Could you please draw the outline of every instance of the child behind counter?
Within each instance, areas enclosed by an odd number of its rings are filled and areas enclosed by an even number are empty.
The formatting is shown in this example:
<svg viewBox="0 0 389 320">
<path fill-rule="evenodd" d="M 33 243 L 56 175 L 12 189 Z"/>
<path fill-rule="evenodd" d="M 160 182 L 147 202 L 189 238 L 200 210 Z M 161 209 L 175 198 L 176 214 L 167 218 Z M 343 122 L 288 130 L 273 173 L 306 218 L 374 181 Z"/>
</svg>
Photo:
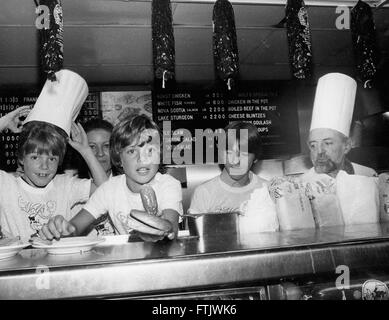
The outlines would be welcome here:
<svg viewBox="0 0 389 320">
<path fill-rule="evenodd" d="M 195 189 L 188 212 L 192 214 L 209 213 L 220 213 L 239 212 L 242 204 L 249 199 L 253 190 L 261 187 L 266 186 L 266 181 L 253 173 L 251 170 L 253 166 L 260 158 L 262 154 L 262 146 L 260 136 L 256 127 L 250 123 L 239 121 L 235 121 L 226 126 L 224 130 L 228 141 L 229 136 L 228 132 L 232 130 L 236 131 L 236 140 L 225 143 L 227 147 L 225 164 L 220 175 L 202 184 Z M 247 130 L 247 140 L 240 136 L 241 130 Z M 247 152 L 242 151 L 244 145 Z"/>
<path fill-rule="evenodd" d="M 135 234 L 147 241 L 155 241 L 160 240 L 167 236 L 170 240 L 177 236 L 178 228 L 178 222 L 179 216 L 182 212 L 182 194 L 180 182 L 169 175 L 159 173 L 161 149 L 159 127 L 147 117 L 142 115 L 121 120 L 114 128 L 111 137 L 110 146 L 111 162 L 124 174 L 112 177 L 96 190 L 85 206 L 74 218 L 69 221 L 60 216 L 51 219 L 42 229 L 40 236 L 44 239 L 52 239 L 67 235 L 82 235 L 88 227 L 107 212 L 110 216 L 118 234 Z M 147 185 L 151 186 L 155 192 L 160 216 L 153 216 L 154 228 L 149 227 L 130 216 L 134 211 L 145 212 L 140 193 L 142 188 Z"/>
<path fill-rule="evenodd" d="M 113 129 L 113 125 L 108 121 L 101 119 L 91 119 L 83 125 L 85 131 L 88 139 L 88 143 L 94 154 L 109 178 L 118 174 L 117 170 L 112 165 L 110 153 L 110 140 Z M 106 213 L 97 220 L 89 229 L 86 233 L 89 235 L 112 235 L 116 233 L 112 222 L 108 214 Z M 87 171 L 87 165 L 81 165 L 80 177 L 90 177 L 90 172 Z M 78 207 L 78 211 L 74 212 L 77 214 L 82 207 Z"/>
<path fill-rule="evenodd" d="M 3 230 L 13 236 L 20 236 L 25 242 L 32 235 L 40 231 L 41 227 L 52 217 L 60 214 L 66 217 L 70 217 L 71 207 L 81 201 L 86 201 L 97 186 L 106 180 L 105 174 L 88 145 L 85 133 L 80 125 L 73 125 L 70 140 L 62 129 L 50 123 L 39 121 L 32 121 L 21 126 L 22 120 L 30 111 L 30 107 L 21 107 L 0 118 L 0 132 L 8 128 L 14 132 L 20 133 L 18 155 L 18 163 L 23 172 L 18 176 L 0 170 L 0 185 L 2 186 L 0 194 L 0 224 Z M 79 179 L 56 173 L 62 163 L 68 139 L 70 145 L 81 154 L 91 170 L 94 183 L 89 179 Z"/>
<path fill-rule="evenodd" d="M 88 139 L 88 143 L 94 154 L 106 173 L 108 177 L 116 175 L 117 173 L 113 167 L 111 162 L 110 153 L 110 140 L 113 129 L 113 125 L 109 122 L 102 119 L 97 118 L 86 121 L 83 125 L 85 131 Z M 87 166 L 81 165 L 79 169 L 79 177 L 90 177 L 90 172 L 87 171 Z"/>
</svg>

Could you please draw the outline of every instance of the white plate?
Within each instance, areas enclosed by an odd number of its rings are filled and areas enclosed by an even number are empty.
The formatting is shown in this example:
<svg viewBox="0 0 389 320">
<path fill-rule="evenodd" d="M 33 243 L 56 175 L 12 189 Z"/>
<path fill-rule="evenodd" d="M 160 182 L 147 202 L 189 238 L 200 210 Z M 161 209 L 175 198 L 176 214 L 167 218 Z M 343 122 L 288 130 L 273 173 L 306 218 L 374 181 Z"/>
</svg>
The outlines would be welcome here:
<svg viewBox="0 0 389 320">
<path fill-rule="evenodd" d="M 24 248 L 30 245 L 27 243 L 22 243 L 21 241 L 10 245 L 0 246 L 0 260 L 8 258 L 14 256 Z"/>
<path fill-rule="evenodd" d="M 90 251 L 93 247 L 102 242 L 106 239 L 95 237 L 70 237 L 68 238 L 62 238 L 59 240 L 53 240 L 51 245 L 39 244 L 32 244 L 33 247 L 39 249 L 46 249 L 49 254 L 56 255 L 70 254 L 87 252 Z"/>
</svg>

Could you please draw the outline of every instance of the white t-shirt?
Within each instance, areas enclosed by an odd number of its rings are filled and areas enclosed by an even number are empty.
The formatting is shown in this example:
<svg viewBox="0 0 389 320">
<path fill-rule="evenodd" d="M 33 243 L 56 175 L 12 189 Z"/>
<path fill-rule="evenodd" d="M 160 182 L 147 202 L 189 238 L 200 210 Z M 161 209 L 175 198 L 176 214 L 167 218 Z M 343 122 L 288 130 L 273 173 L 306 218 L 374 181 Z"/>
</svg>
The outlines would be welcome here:
<svg viewBox="0 0 389 320">
<path fill-rule="evenodd" d="M 108 212 L 116 229 L 119 234 L 127 234 L 128 232 L 121 222 L 119 216 L 123 215 L 128 216 L 131 210 L 144 210 L 141 198 L 139 193 L 134 193 L 127 187 L 126 180 L 126 176 L 124 174 L 110 178 L 105 182 L 96 190 L 87 203 L 84 208 L 97 219 L 107 212 Z M 171 209 L 175 210 L 182 216 L 182 192 L 180 182 L 168 174 L 163 174 L 157 173 L 153 180 L 149 184 L 154 190 L 157 198 L 158 208 L 160 212 L 166 209 Z"/>
<path fill-rule="evenodd" d="M 0 222 L 2 229 L 8 231 L 14 236 L 19 236 L 25 241 L 29 239 L 31 235 L 39 231 L 44 224 L 52 217 L 56 215 L 62 215 L 67 219 L 71 219 L 71 208 L 78 203 L 85 201 L 89 198 L 91 183 L 91 179 L 80 179 L 61 174 L 55 176 L 51 182 L 44 188 L 37 188 L 29 185 L 20 177 L 16 177 L 9 173 L 0 170 Z"/>
<path fill-rule="evenodd" d="M 88 229 L 88 236 L 104 236 L 115 235 L 115 231 L 108 214 L 104 214 L 98 221 L 95 222 L 93 226 L 91 226 L 91 229 Z M 71 214 L 72 219 L 75 216 L 82 210 L 89 198 L 88 198 L 84 200 L 86 201 L 81 202 L 76 205 L 72 207 Z M 113 177 L 112 172 L 108 178 L 109 179 Z"/>
<path fill-rule="evenodd" d="M 251 172 L 250 171 L 249 176 L 250 181 L 248 185 L 241 187 L 232 187 L 223 182 L 220 175 L 198 186 L 194 191 L 188 212 L 192 214 L 207 213 L 219 213 L 238 212 L 242 203 L 250 199 L 250 194 L 254 189 L 261 188 L 266 181 L 260 178 Z"/>
</svg>

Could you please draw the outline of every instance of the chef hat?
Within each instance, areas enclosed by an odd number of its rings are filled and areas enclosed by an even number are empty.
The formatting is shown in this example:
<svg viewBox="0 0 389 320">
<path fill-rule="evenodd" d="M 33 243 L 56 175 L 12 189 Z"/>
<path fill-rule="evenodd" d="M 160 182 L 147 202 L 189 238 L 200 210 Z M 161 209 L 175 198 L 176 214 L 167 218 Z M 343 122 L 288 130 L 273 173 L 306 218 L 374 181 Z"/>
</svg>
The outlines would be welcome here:
<svg viewBox="0 0 389 320">
<path fill-rule="evenodd" d="M 50 123 L 59 127 L 65 131 L 69 136 L 72 122 L 76 119 L 83 104 L 88 94 L 88 86 L 84 79 L 76 73 L 69 70 L 63 69 L 55 73 L 57 81 L 53 81 L 47 80 L 33 108 L 29 114 L 25 122 L 36 121 L 41 121 Z"/>
<path fill-rule="evenodd" d="M 327 128 L 339 131 L 348 137 L 353 114 L 354 106 L 357 84 L 355 80 L 348 76 L 340 73 L 330 73 L 321 77 L 318 82 L 315 95 L 311 125 L 310 130 L 318 128 Z"/>
</svg>

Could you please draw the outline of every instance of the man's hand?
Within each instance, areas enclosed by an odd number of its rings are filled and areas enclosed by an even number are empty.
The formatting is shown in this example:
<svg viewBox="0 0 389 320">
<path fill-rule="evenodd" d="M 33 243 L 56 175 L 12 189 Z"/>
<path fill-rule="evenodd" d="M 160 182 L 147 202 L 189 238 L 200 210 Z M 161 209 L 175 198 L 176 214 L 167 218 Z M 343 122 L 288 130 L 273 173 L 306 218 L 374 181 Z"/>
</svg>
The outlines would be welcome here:
<svg viewBox="0 0 389 320">
<path fill-rule="evenodd" d="M 77 122 L 77 124 L 73 122 L 72 124 L 70 138 L 68 139 L 68 143 L 76 150 L 81 154 L 86 150 L 90 149 L 87 136 L 81 124 Z"/>
<path fill-rule="evenodd" d="M 54 238 L 59 239 L 63 236 L 67 236 L 70 235 L 76 231 L 76 230 L 75 226 L 66 220 L 65 220 L 63 216 L 57 215 L 56 217 L 50 218 L 48 222 L 43 226 L 39 232 L 39 236 L 43 239 L 51 240 Z"/>
<path fill-rule="evenodd" d="M 19 133 L 23 130 L 22 129 L 23 122 L 28 115 L 31 109 L 31 106 L 22 106 L 10 112 L 1 118 L 0 119 L 0 131 L 7 129 L 11 130 L 14 133 Z"/>
</svg>

